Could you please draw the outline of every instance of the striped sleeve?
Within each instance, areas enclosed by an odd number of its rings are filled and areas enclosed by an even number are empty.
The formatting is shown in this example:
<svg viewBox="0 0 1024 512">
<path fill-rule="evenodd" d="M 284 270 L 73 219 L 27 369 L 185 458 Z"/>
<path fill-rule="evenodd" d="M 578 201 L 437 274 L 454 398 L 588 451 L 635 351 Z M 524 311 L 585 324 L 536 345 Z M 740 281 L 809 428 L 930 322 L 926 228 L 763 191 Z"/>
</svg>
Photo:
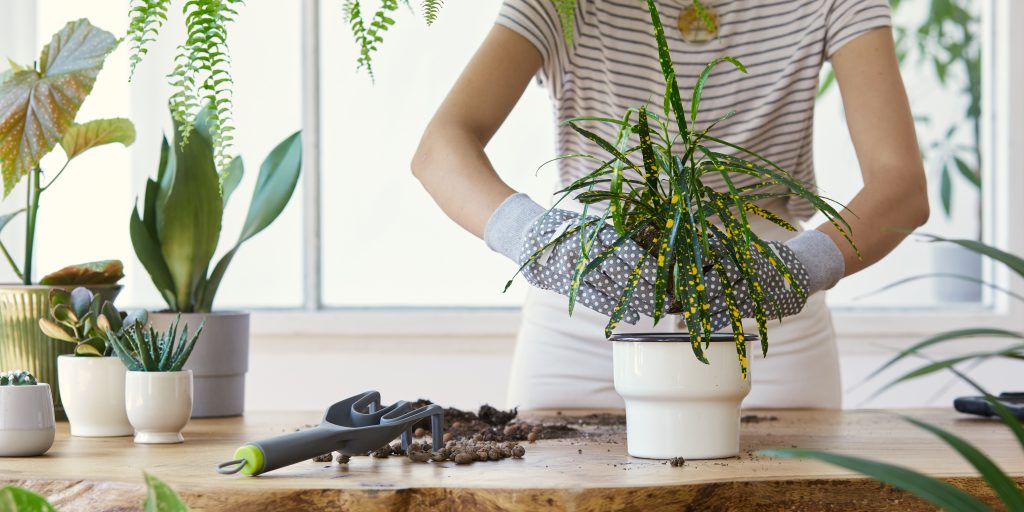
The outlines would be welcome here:
<svg viewBox="0 0 1024 512">
<path fill-rule="evenodd" d="M 510 29 L 525 38 L 537 48 L 543 60 L 542 68 L 537 76 L 538 82 L 550 88 L 556 98 L 561 95 L 561 78 L 566 60 L 566 45 L 564 41 L 557 13 L 552 0 L 503 0 L 496 23 Z"/>
<path fill-rule="evenodd" d="M 826 57 L 830 58 L 843 46 L 857 37 L 873 29 L 891 26 L 891 10 L 887 0 L 834 0 L 829 10 L 826 28 Z"/>
</svg>

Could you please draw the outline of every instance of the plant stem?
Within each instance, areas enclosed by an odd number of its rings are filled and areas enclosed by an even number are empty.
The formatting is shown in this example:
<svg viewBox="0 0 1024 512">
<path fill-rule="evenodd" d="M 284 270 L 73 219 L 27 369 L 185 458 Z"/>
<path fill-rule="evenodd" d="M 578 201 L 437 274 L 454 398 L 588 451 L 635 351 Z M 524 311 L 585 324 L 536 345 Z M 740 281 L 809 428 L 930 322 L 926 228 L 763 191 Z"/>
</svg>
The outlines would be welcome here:
<svg viewBox="0 0 1024 512">
<path fill-rule="evenodd" d="M 44 186 L 40 187 L 40 192 L 44 191 L 51 187 L 54 183 L 63 173 L 66 169 L 71 160 L 69 158 L 65 163 L 58 173 Z"/>
<path fill-rule="evenodd" d="M 41 169 L 37 166 L 29 173 L 27 186 L 26 217 L 26 237 L 25 250 L 24 271 L 21 277 L 23 284 L 28 285 L 32 285 L 32 270 L 35 233 L 40 196 L 42 191 L 40 188 Z"/>
</svg>

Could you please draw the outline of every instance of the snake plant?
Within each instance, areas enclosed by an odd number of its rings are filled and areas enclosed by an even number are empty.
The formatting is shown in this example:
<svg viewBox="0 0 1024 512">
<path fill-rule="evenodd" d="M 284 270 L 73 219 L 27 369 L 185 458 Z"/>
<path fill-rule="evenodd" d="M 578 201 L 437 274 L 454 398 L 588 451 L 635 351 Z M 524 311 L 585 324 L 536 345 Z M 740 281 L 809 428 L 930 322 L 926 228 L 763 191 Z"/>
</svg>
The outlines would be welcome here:
<svg viewBox="0 0 1024 512">
<path fill-rule="evenodd" d="M 128 314 L 120 311 L 109 301 L 83 287 L 78 287 L 71 291 L 59 288 L 51 289 L 49 293 L 49 318 L 39 318 L 39 326 L 44 334 L 54 339 L 75 344 L 74 355 L 79 356 L 110 356 L 113 349 L 106 341 L 106 331 L 120 331 L 124 325 L 129 325 L 139 322 L 146 323 L 147 313 L 144 309 Z"/>
<path fill-rule="evenodd" d="M 18 215 L 25 213 L 25 251 L 21 266 L 17 264 L 5 245 L 0 240 L 0 251 L 20 280 L 27 285 L 33 282 L 33 253 L 41 196 L 63 173 L 74 159 L 91 149 L 105 144 L 118 143 L 129 147 L 135 140 L 135 128 L 129 120 L 120 118 L 100 119 L 78 123 L 76 119 L 79 109 L 90 93 L 106 58 L 117 47 L 117 39 L 110 33 L 95 27 L 85 18 L 68 23 L 51 37 L 51 41 L 43 47 L 37 62 L 32 65 L 21 65 L 10 61 L 10 71 L 0 72 L 0 172 L 3 178 L 3 198 L 7 198 L 18 183 L 27 177 L 26 207 L 0 215 L 0 231 Z M 59 145 L 66 157 L 62 167 L 43 184 L 44 172 L 39 162 Z M 110 275 L 108 280 L 91 284 L 111 284 L 121 277 Z"/>
<path fill-rule="evenodd" d="M 171 311 L 184 312 L 210 312 L 218 289 L 230 263 L 242 244 L 263 230 L 275 220 L 287 204 L 296 186 L 301 166 L 301 141 L 299 132 L 292 134 L 276 146 L 262 163 L 244 224 L 238 239 L 211 269 L 211 264 L 219 241 L 224 210 L 233 192 L 243 177 L 244 167 L 241 157 L 233 158 L 221 177 L 217 172 L 212 132 L 215 107 L 209 106 L 199 112 L 192 124 L 194 135 L 186 139 L 176 118 L 173 146 L 164 137 L 156 179 L 147 180 L 141 213 L 137 205 L 131 214 L 130 233 L 135 252 Z"/>
<path fill-rule="evenodd" d="M 573 130 L 606 151 L 608 156 L 569 155 L 603 162 L 593 171 L 560 190 L 561 200 L 571 196 L 588 207 L 603 204 L 604 212 L 596 222 L 581 216 L 580 222 L 527 258 L 524 268 L 548 248 L 579 232 L 583 244 L 571 282 L 568 307 L 571 314 L 583 279 L 629 239 L 647 250 L 636 264 L 604 331 L 607 337 L 626 313 L 647 259 L 657 263 L 653 317 L 656 322 L 668 314 L 681 313 L 692 336 L 692 348 L 699 361 L 707 362 L 702 349 L 712 333 L 708 297 L 704 287 L 704 273 L 712 269 L 725 274 L 719 254 L 708 249 L 712 236 L 722 243 L 750 288 L 763 351 L 768 352 L 766 297 L 752 265 L 754 252 L 764 255 L 799 293 L 803 293 L 784 264 L 764 240 L 749 228 L 748 215 L 761 217 L 788 230 L 796 230 L 785 219 L 756 204 L 765 199 L 793 196 L 806 200 L 822 213 L 853 246 L 850 227 L 835 208 L 782 168 L 761 155 L 712 135 L 716 125 L 734 115 L 734 111 L 701 127 L 697 121 L 703 87 L 716 65 L 729 64 L 746 74 L 744 64 L 728 56 L 711 61 L 697 79 L 686 111 L 655 1 L 647 0 L 666 86 L 663 112 L 657 115 L 643 106 L 629 109 L 620 119 L 581 117 L 565 121 Z M 746 377 L 747 365 L 745 338 L 732 287 L 726 281 L 722 292 L 731 312 L 731 323 L 742 373 Z M 600 254 L 589 251 L 601 226 L 610 220 L 620 237 Z M 617 131 L 616 141 L 608 140 L 580 125 L 586 122 L 610 123 Z M 722 193 L 702 183 L 705 176 L 720 177 L 729 188 Z M 760 182 L 746 187 L 734 187 L 731 175 L 755 176 Z M 670 134 L 670 127 L 678 129 L 678 138 Z M 729 153 L 709 147 L 713 143 Z"/>
</svg>

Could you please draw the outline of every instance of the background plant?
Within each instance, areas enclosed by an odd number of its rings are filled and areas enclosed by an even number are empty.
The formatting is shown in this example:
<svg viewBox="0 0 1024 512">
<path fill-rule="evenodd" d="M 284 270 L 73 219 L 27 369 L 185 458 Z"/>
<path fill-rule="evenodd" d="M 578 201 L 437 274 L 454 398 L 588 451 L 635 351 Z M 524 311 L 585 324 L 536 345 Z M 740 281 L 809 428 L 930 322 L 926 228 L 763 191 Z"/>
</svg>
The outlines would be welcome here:
<svg viewBox="0 0 1024 512">
<path fill-rule="evenodd" d="M 115 118 L 76 123 L 76 116 L 83 102 L 90 93 L 106 58 L 117 45 L 117 41 L 112 34 L 92 26 L 86 18 L 70 22 L 57 32 L 43 48 L 38 61 L 29 66 L 11 62 L 10 70 L 0 74 L 0 171 L 3 177 L 5 199 L 22 179 L 27 177 L 26 207 L 0 215 L 0 231 L 19 214 L 25 213 L 25 250 L 22 265 L 18 265 L 4 244 L 0 240 L 0 251 L 23 284 L 32 284 L 34 245 L 41 195 L 52 186 L 75 158 L 92 148 L 111 143 L 120 143 L 128 147 L 135 141 L 134 125 L 127 119 Z M 67 157 L 64 164 L 44 185 L 44 173 L 39 164 L 59 144 Z"/>
<path fill-rule="evenodd" d="M 78 287 L 71 291 L 59 288 L 52 289 L 49 293 L 49 318 L 39 318 L 39 326 L 44 334 L 54 339 L 75 344 L 74 355 L 79 356 L 108 356 L 112 354 L 113 347 L 107 342 L 106 331 L 119 332 L 124 324 L 145 323 L 148 315 L 144 309 L 129 315 L 116 309 L 113 303 L 83 287 Z"/>
<path fill-rule="evenodd" d="M 188 508 L 176 493 L 167 484 L 150 474 L 144 473 L 145 480 L 147 487 L 147 494 L 143 506 L 144 512 L 187 512 Z M 5 486 L 0 489 L 0 510 L 7 512 L 56 512 L 55 508 L 43 497 L 27 489 L 16 486 Z"/>
<path fill-rule="evenodd" d="M 625 314 L 648 257 L 657 263 L 653 317 L 656 323 L 667 313 L 681 312 L 691 335 L 695 357 L 706 363 L 703 348 L 712 333 L 710 303 L 704 285 L 704 273 L 712 268 L 725 276 L 724 261 L 733 261 L 750 288 L 763 351 L 767 352 L 767 305 L 771 299 L 763 292 L 754 264 L 755 251 L 767 259 L 800 294 L 804 294 L 783 262 L 768 245 L 750 229 L 747 214 L 760 216 L 790 231 L 796 229 L 779 216 L 756 204 L 767 198 L 797 196 L 810 202 L 853 244 L 848 225 L 837 211 L 786 171 L 755 152 L 713 136 L 710 131 L 719 123 L 735 115 L 733 111 L 701 128 L 697 124 L 702 88 L 716 65 L 726 62 L 746 74 L 746 68 L 737 60 L 726 56 L 710 62 L 696 80 L 688 111 L 685 111 L 660 17 L 653 0 L 646 2 L 651 16 L 666 87 L 663 117 L 647 111 L 646 106 L 628 110 L 621 119 L 577 118 L 566 121 L 571 128 L 606 151 L 611 157 L 606 159 L 590 155 L 569 155 L 603 162 L 594 171 L 559 191 L 560 201 L 571 195 L 586 206 L 579 223 L 529 257 L 524 267 L 550 247 L 579 232 L 582 245 L 569 290 L 569 310 L 571 314 L 582 280 L 629 239 L 648 249 L 635 266 L 604 332 L 609 336 Z M 746 376 L 747 354 L 743 329 L 732 286 L 723 281 L 723 296 L 731 312 L 731 323 L 742 372 Z M 598 254 L 589 251 L 600 229 L 610 220 L 620 237 Z M 585 121 L 607 122 L 618 128 L 616 141 L 610 141 L 578 125 Z M 702 183 L 703 176 L 720 176 L 730 189 L 721 193 Z M 730 176 L 736 174 L 755 176 L 759 183 L 737 189 Z M 586 211 L 593 204 L 607 205 L 600 217 L 587 220 Z M 711 142 L 730 149 L 740 156 L 722 153 L 706 146 Z M 721 243 L 725 254 L 710 250 L 712 238 Z M 671 137 L 669 125 L 677 127 L 679 137 Z M 767 191 L 768 186 L 776 186 L 783 191 Z M 632 135 L 638 136 L 639 144 L 633 146 Z M 639 152 L 642 163 L 633 162 Z"/>
<path fill-rule="evenodd" d="M 141 215 L 137 206 L 133 211 L 130 222 L 130 234 L 135 251 L 170 310 L 182 312 L 209 312 L 220 284 L 230 263 L 242 244 L 263 230 L 277 218 L 292 196 L 301 168 L 301 132 L 296 132 L 277 145 L 262 163 L 246 218 L 238 239 L 211 270 L 210 265 L 218 245 L 224 208 L 244 174 L 242 157 L 235 157 L 220 176 L 216 169 L 212 135 L 214 108 L 210 106 L 200 111 L 192 124 L 195 135 L 186 139 L 179 122 L 175 119 L 174 146 L 163 140 L 157 178 L 147 180 Z"/>
<path fill-rule="evenodd" d="M 897 384 L 942 371 L 949 371 L 982 394 L 1002 423 L 1012 431 L 1020 449 L 1024 450 L 1024 424 L 992 394 L 960 369 L 993 359 L 1007 359 L 1019 362 L 1024 360 L 1024 333 L 986 327 L 974 327 L 939 333 L 924 340 L 899 353 L 867 377 L 874 378 L 897 363 L 912 357 L 923 357 L 927 362 L 893 380 L 881 388 L 876 395 Z M 782 457 L 815 459 L 852 470 L 906 491 L 945 510 L 966 511 L 986 511 L 990 508 L 975 497 L 941 480 L 904 467 L 863 458 L 815 450 L 797 449 L 763 450 L 764 455 Z M 986 455 L 966 440 L 935 426 L 906 416 L 905 420 L 939 438 L 953 449 L 977 470 L 992 492 L 1008 510 L 1024 510 L 1024 494 L 1019 485 Z M 1012 344 L 992 350 L 985 350 L 943 359 L 937 359 L 927 356 L 925 350 L 953 341 L 979 337 L 1013 340 Z M 991 246 L 972 240 L 953 240 L 926 235 L 930 241 L 956 244 L 1005 266 L 1018 276 L 1024 277 L 1024 259 Z M 989 287 L 1006 293 L 1015 299 L 1024 302 L 1024 298 L 987 283 Z"/>
<path fill-rule="evenodd" d="M 205 323 L 201 323 L 190 338 L 187 323 L 178 336 L 179 314 L 166 331 L 158 331 L 138 320 L 126 325 L 120 330 L 110 329 L 103 331 L 108 342 L 129 371 L 146 372 L 175 372 L 180 371 L 190 355 Z"/>
<path fill-rule="evenodd" d="M 36 378 L 28 371 L 15 370 L 10 372 L 0 372 L 0 386 L 12 386 L 33 385 L 37 384 Z"/>
</svg>

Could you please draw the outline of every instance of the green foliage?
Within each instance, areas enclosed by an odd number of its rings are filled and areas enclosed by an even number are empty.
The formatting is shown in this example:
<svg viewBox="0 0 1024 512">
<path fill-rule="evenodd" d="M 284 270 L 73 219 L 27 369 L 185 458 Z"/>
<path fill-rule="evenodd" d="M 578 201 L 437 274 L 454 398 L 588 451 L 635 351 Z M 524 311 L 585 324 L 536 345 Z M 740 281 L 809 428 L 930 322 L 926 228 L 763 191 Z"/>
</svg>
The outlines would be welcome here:
<svg viewBox="0 0 1024 512">
<path fill-rule="evenodd" d="M 33 385 L 37 384 L 36 378 L 28 371 L 17 370 L 9 372 L 0 372 L 0 386 L 14 386 Z M 0 503 L 3 503 L 2 498 L 0 498 Z"/>
<path fill-rule="evenodd" d="M 93 285 L 110 285 L 114 284 L 124 277 L 123 264 L 120 260 L 102 260 L 68 266 L 47 275 L 40 279 L 40 284 L 52 286 Z"/>
<path fill-rule="evenodd" d="M 0 251 L 23 284 L 32 284 L 35 234 L 41 194 L 59 178 L 72 160 L 92 148 L 111 143 L 132 144 L 135 134 L 133 125 L 127 119 L 105 119 L 76 124 L 77 113 L 91 90 L 107 56 L 117 47 L 117 41 L 112 34 L 92 26 L 86 18 L 67 23 L 42 49 L 38 62 L 32 66 L 22 66 L 10 61 L 10 70 L 0 75 L 0 169 L 4 184 L 4 198 L 27 175 L 26 208 L 0 216 L 0 231 L 19 213 L 25 211 L 25 255 L 20 267 L 1 240 Z M 42 183 L 43 172 L 38 163 L 60 143 L 67 157 L 64 165 L 46 184 Z"/>
<path fill-rule="evenodd" d="M 421 6 L 424 19 L 428 26 L 433 24 L 436 20 L 440 9 L 443 5 L 443 0 L 423 0 Z"/>
<path fill-rule="evenodd" d="M 129 56 L 130 72 L 133 76 L 136 67 L 142 60 L 143 56 L 148 52 L 147 44 L 154 41 L 167 17 L 167 13 L 171 0 L 131 0 L 129 8 L 129 25 L 126 38 L 129 42 L 131 52 Z"/>
<path fill-rule="evenodd" d="M 160 372 L 173 372 L 180 371 L 190 355 L 202 331 L 205 322 L 196 329 L 193 335 L 189 337 L 187 323 L 178 336 L 179 314 L 167 331 L 160 332 L 138 320 L 125 325 L 120 330 L 108 329 L 103 332 L 113 351 L 121 360 L 129 371 Z"/>
<path fill-rule="evenodd" d="M 759 154 L 713 136 L 710 131 L 733 112 L 701 128 L 697 123 L 702 89 L 715 66 L 726 63 L 746 74 L 745 66 L 731 57 L 721 57 L 708 64 L 696 82 L 688 114 L 684 107 L 661 21 L 653 0 L 648 2 L 666 85 L 663 116 L 649 112 L 646 106 L 628 110 L 622 119 L 580 118 L 565 121 L 574 130 L 606 151 L 610 157 L 576 155 L 604 162 L 597 169 L 561 190 L 562 199 L 571 196 L 585 205 L 605 204 L 601 222 L 586 226 L 584 221 L 551 242 L 555 243 L 582 230 L 584 242 L 594 237 L 605 221 L 611 221 L 620 237 L 599 255 L 582 249 L 571 284 L 568 306 L 571 314 L 582 279 L 631 238 L 648 252 L 637 264 L 604 333 L 609 336 L 623 317 L 646 259 L 656 261 L 654 317 L 656 323 L 667 314 L 681 313 L 690 333 L 694 335 L 693 349 L 698 360 L 706 362 L 702 349 L 712 333 L 709 297 L 705 289 L 704 274 L 707 268 L 721 269 L 724 261 L 734 262 L 750 289 L 764 352 L 767 348 L 767 302 L 753 264 L 754 253 L 761 253 L 799 292 L 803 293 L 779 257 L 748 227 L 747 211 L 763 217 L 787 229 L 794 229 L 787 221 L 755 204 L 766 197 L 761 189 L 772 184 L 785 189 L 768 197 L 796 196 L 806 200 L 827 217 L 850 242 L 849 226 L 833 207 L 784 170 Z M 732 286 L 725 282 L 724 297 L 730 307 L 738 357 L 745 377 L 747 368 L 746 348 L 739 310 L 735 306 Z M 580 123 L 593 121 L 611 124 L 618 130 L 615 143 L 582 127 Z M 761 183 L 740 190 L 732 185 L 730 174 L 754 175 Z M 729 186 L 729 192 L 719 192 L 702 183 L 703 176 L 721 176 Z M 705 145 L 710 141 L 731 149 L 740 157 L 719 152 Z M 724 252 L 710 251 L 710 239 L 720 240 Z M 669 135 L 673 124 L 680 135 L 676 139 Z M 608 184 L 608 190 L 594 189 L 599 184 Z M 633 146 L 630 137 L 637 136 L 640 144 Z M 633 161 L 638 152 L 642 162 Z"/>
<path fill-rule="evenodd" d="M 0 487 L 0 512 L 56 512 L 55 508 L 47 502 L 45 498 L 29 490 L 15 486 Z M 147 489 L 147 495 L 143 506 L 146 512 L 188 512 L 188 508 L 176 493 L 165 483 L 148 473 L 144 473 Z"/>
<path fill-rule="evenodd" d="M 129 315 L 120 311 L 109 301 L 83 287 L 78 287 L 70 292 L 59 288 L 50 290 L 48 299 L 49 303 L 49 318 L 39 318 L 39 329 L 50 338 L 75 344 L 74 355 L 79 356 L 108 356 L 112 354 L 112 347 L 106 342 L 106 331 L 120 331 L 125 323 L 146 322 L 148 317 L 145 310 L 140 310 Z"/>
<path fill-rule="evenodd" d="M 577 0 L 552 0 L 559 19 L 560 26 L 562 30 L 563 37 L 567 44 L 571 45 L 574 37 L 574 19 Z"/>
<path fill-rule="evenodd" d="M 176 124 L 176 142 L 173 147 L 164 140 L 156 179 L 148 179 L 141 212 L 135 207 L 129 224 L 134 250 L 170 309 L 181 312 L 209 312 L 222 279 L 231 261 L 243 243 L 262 231 L 277 218 L 293 194 L 301 168 L 301 138 L 298 132 L 288 137 L 272 150 L 261 166 L 245 222 L 238 239 L 211 270 L 210 266 L 219 241 L 222 218 L 228 199 L 244 174 L 242 158 L 235 158 L 225 169 L 223 187 L 215 169 L 212 139 L 212 114 L 210 109 L 203 109 L 192 123 L 196 135 L 182 141 L 182 129 Z"/>
</svg>

